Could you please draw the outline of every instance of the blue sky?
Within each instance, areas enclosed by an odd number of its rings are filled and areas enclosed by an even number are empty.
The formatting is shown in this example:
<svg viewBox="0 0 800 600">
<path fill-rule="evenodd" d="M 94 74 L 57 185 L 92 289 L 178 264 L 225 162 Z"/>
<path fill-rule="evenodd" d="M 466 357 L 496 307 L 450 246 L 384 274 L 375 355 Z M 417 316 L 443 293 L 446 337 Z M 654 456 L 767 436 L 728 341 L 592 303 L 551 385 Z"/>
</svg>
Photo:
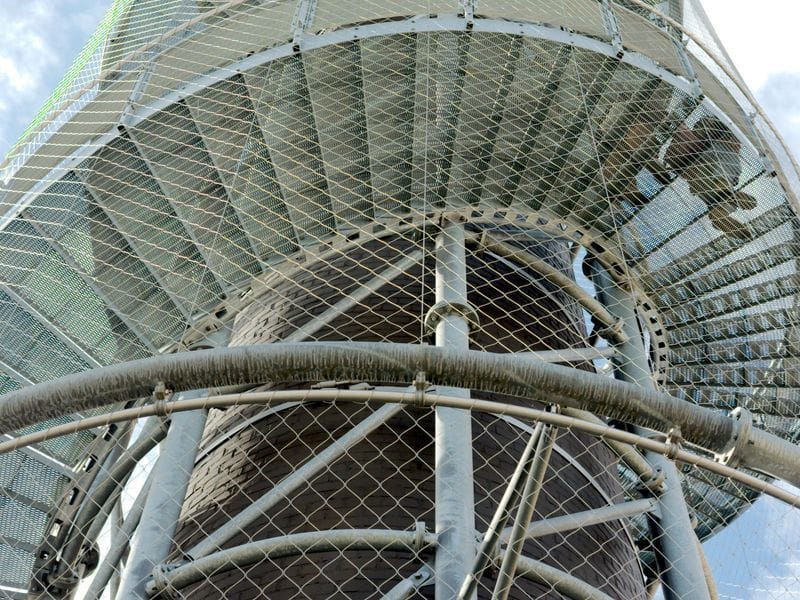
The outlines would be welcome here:
<svg viewBox="0 0 800 600">
<path fill-rule="evenodd" d="M 111 0 L 0 0 L 0 18 L 3 34 L 0 44 L 0 156 L 5 155 L 64 73 L 109 6 Z M 800 3 L 795 0 L 765 0 L 755 3 L 750 0 L 703 0 L 703 4 L 737 66 L 794 150 L 795 156 L 800 156 L 800 43 L 795 25 L 800 21 Z"/>
<path fill-rule="evenodd" d="M 56 85 L 97 25 L 110 4 L 110 0 L 0 0 L 0 22 L 2 29 L 0 40 L 0 155 L 4 155 L 17 139 Z"/>
<path fill-rule="evenodd" d="M 3 34 L 0 40 L 0 157 L 10 148 L 64 73 L 101 18 L 111 0 L 0 0 L 0 19 Z M 796 156 L 800 156 L 800 37 L 796 28 L 800 19 L 800 2 L 796 0 L 703 0 L 704 5 L 719 35 L 740 71 L 784 136 Z M 708 553 L 718 580 L 721 598 L 763 598 L 800 599 L 800 592 L 784 591 L 800 587 L 800 519 L 796 513 L 776 502 L 760 501 L 758 506 L 708 545 Z"/>
</svg>

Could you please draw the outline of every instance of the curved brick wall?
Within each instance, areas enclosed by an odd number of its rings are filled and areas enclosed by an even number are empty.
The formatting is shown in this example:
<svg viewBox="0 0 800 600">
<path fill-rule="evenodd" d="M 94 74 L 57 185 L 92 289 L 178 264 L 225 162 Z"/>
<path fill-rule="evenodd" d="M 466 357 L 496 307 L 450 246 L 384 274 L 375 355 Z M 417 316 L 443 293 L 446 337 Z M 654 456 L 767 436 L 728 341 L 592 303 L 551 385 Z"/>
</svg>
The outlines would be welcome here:
<svg viewBox="0 0 800 600">
<path fill-rule="evenodd" d="M 416 521 L 434 522 L 433 419 L 430 409 L 408 409 L 397 415 L 293 495 L 231 541 L 230 545 L 290 533 L 336 528 L 388 528 L 411 530 Z M 285 407 L 241 430 L 198 462 L 187 497 L 177 539 L 177 553 L 242 509 L 296 467 L 368 414 L 371 408 L 340 403 Z M 391 552 L 345 552 L 289 557 L 218 575 L 186 592 L 188 597 L 198 599 L 377 598 L 404 576 L 412 574 L 431 556 Z M 541 282 L 527 278 L 503 262 L 486 254 L 468 255 L 470 303 L 478 310 L 482 327 L 472 338 L 473 347 L 496 352 L 562 347 L 582 340 L 582 315 L 571 300 Z M 237 319 L 233 344 L 279 341 L 380 269 L 385 261 L 395 262 L 413 246 L 410 241 L 397 237 L 384 241 L 375 241 L 323 263 L 312 263 L 294 275 L 271 281 L 271 288 Z M 643 598 L 641 576 L 632 544 L 618 522 L 527 542 L 524 553 L 565 569 L 618 599 Z M 619 500 L 616 466 L 608 450 L 595 440 L 561 431 L 537 507 L 537 517 L 551 516 L 607 504 L 606 496 Z M 419 342 L 422 308 L 432 304 L 432 263 L 427 260 L 424 294 L 418 266 L 319 332 L 313 339 Z M 526 433 L 513 424 L 487 415 L 475 415 L 473 425 L 477 528 L 481 531 L 490 519 L 526 440 Z M 262 410 L 256 406 L 212 412 L 206 432 L 205 444 Z M 551 242 L 540 242 L 533 251 L 568 273 L 566 249 Z M 540 585 L 521 580 L 513 598 L 561 598 Z M 487 572 L 482 596 L 491 594 L 492 574 Z M 432 587 L 422 588 L 417 597 L 433 597 Z"/>
</svg>

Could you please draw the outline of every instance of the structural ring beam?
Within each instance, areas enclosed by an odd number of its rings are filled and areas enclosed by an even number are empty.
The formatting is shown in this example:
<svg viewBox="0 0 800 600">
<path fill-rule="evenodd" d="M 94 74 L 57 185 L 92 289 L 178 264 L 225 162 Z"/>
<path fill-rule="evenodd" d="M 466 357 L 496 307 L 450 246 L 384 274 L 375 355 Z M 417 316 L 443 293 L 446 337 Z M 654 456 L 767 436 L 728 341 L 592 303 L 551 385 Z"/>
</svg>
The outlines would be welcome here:
<svg viewBox="0 0 800 600">
<path fill-rule="evenodd" d="M 119 400 L 150 395 L 160 381 L 174 391 L 273 381 L 343 380 L 410 381 L 422 370 L 433 384 L 481 390 L 521 397 L 529 397 L 593 412 L 651 429 L 662 431 L 678 428 L 685 440 L 717 453 L 725 452 L 735 443 L 740 432 L 734 420 L 719 412 L 683 401 L 661 392 L 585 372 L 524 357 L 412 345 L 347 342 L 254 345 L 158 356 L 92 370 L 12 392 L 0 398 L 0 431 L 11 431 L 54 417 L 108 405 Z M 751 429 L 745 451 L 738 459 L 742 465 L 800 485 L 800 447 L 762 430 Z"/>
</svg>

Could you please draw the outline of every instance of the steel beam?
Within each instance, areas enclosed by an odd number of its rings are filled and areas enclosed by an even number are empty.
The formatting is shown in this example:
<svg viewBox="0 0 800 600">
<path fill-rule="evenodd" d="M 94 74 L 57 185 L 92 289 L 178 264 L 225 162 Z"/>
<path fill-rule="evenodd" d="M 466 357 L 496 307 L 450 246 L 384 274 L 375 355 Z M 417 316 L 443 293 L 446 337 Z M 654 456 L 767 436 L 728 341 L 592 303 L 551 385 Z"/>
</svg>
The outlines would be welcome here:
<svg viewBox="0 0 800 600">
<path fill-rule="evenodd" d="M 33 385 L 35 382 L 26 375 L 5 361 L 0 360 L 0 370 L 11 379 L 23 386 Z"/>
<path fill-rule="evenodd" d="M 142 251 L 141 244 L 130 235 L 121 227 L 113 211 L 108 208 L 107 204 L 90 182 L 83 169 L 78 169 L 74 173 L 92 199 L 107 218 L 119 236 L 123 238 L 158 286 L 162 289 L 175 307 L 183 316 L 187 323 L 192 323 L 191 313 L 184 305 L 184 300 L 176 296 L 171 287 L 166 285 L 163 276 L 160 272 L 160 268 L 153 264 L 145 258 L 147 254 Z"/>
<path fill-rule="evenodd" d="M 483 537 L 470 573 L 463 582 L 458 595 L 458 600 L 463 600 L 473 597 L 476 593 L 479 580 L 483 572 L 492 562 L 495 556 L 500 535 L 510 515 L 510 510 L 518 501 L 523 483 L 528 477 L 531 458 L 536 450 L 544 425 L 540 422 L 531 434 L 508 484 Z"/>
<path fill-rule="evenodd" d="M 49 245 L 67 266 L 73 270 L 81 279 L 102 301 L 105 306 L 112 311 L 123 324 L 133 333 L 143 346 L 155 354 L 159 351 L 152 342 L 124 312 L 117 307 L 115 302 L 111 298 L 85 269 L 81 267 L 72 255 L 64 248 L 59 240 L 49 234 L 37 221 L 26 214 L 24 217 L 31 227 L 39 233 L 43 239 L 48 240 Z"/>
<path fill-rule="evenodd" d="M 611 521 L 619 520 L 641 514 L 651 512 L 657 505 L 657 500 L 646 498 L 596 508 L 556 517 L 552 517 L 530 523 L 526 531 L 527 538 L 541 537 L 587 527 Z M 512 529 L 508 528 L 501 531 L 498 539 L 502 542 L 507 542 L 510 538 Z"/>
<path fill-rule="evenodd" d="M 153 470 L 151 490 L 147 496 L 135 540 L 132 545 L 118 595 L 122 598 L 147 600 L 148 596 L 145 590 L 146 581 L 153 568 L 164 561 L 168 556 L 179 519 L 189 481 L 193 471 L 195 459 L 207 418 L 207 410 L 197 410 L 174 415 L 166 440 L 162 445 L 160 456 Z M 181 394 L 181 397 L 194 398 L 208 396 L 208 390 L 198 390 Z"/>
<path fill-rule="evenodd" d="M 560 290 L 574 299 L 588 312 L 596 319 L 605 326 L 603 336 L 619 344 L 625 341 L 621 328 L 621 323 L 604 306 L 591 296 L 572 279 L 551 265 L 523 250 L 493 238 L 487 234 L 479 236 L 477 242 L 480 248 L 531 269 Z"/>
<path fill-rule="evenodd" d="M 604 442 L 620 460 L 638 476 L 642 483 L 646 485 L 654 480 L 655 472 L 653 468 L 642 455 L 634 446 L 610 439 L 603 439 Z M 562 408 L 562 413 L 597 425 L 606 426 L 605 422 L 594 414 L 590 412 L 571 408 Z"/>
<path fill-rule="evenodd" d="M 189 212 L 172 198 L 169 182 L 164 180 L 162 170 L 159 166 L 151 161 L 146 146 L 142 144 L 135 129 L 127 129 L 126 132 L 140 159 L 144 162 L 152 179 L 159 188 L 161 196 L 182 223 L 183 229 L 191 242 L 195 247 L 219 288 L 226 294 L 230 293 L 232 287 L 219 277 L 214 260 L 210 258 L 216 249 L 203 244 L 199 239 Z M 224 219 L 224 213 L 219 215 L 220 222 Z"/>
<path fill-rule="evenodd" d="M 682 492 L 680 476 L 674 461 L 660 454 L 647 452 L 644 457 L 665 476 L 665 488 L 658 497 L 660 518 L 657 529 L 653 534 L 663 560 L 660 577 L 664 585 L 664 592 L 666 600 L 709 600 L 701 559 L 697 552 L 697 537 L 692 526 L 686 502 Z M 593 280 L 606 307 L 622 321 L 628 340 L 617 347 L 618 352 L 614 359 L 616 375 L 621 380 L 636 384 L 646 389 L 655 389 L 636 313 L 635 302 L 630 292 L 619 287 L 597 261 L 593 261 Z"/>
<path fill-rule="evenodd" d="M 245 225 L 247 217 L 237 205 L 232 185 L 224 175 L 220 166 L 218 156 L 210 145 L 214 143 L 210 135 L 205 129 L 202 119 L 202 112 L 195 102 L 186 101 L 186 106 L 197 130 L 205 146 L 212 165 L 217 173 L 221 184 L 224 189 L 228 206 L 232 209 L 244 233 L 252 255 L 257 259 L 259 267 L 262 273 L 266 273 L 258 248 L 258 244 Z M 245 155 L 247 149 L 242 146 L 239 163 L 241 165 L 241 157 Z"/>
<path fill-rule="evenodd" d="M 79 505 L 79 512 L 61 527 L 65 532 L 62 542 L 60 537 L 56 548 L 60 563 L 57 576 L 71 578 L 75 563 L 82 557 L 85 544 L 94 542 L 98 537 L 106 520 L 118 498 L 135 465 L 167 434 L 165 424 L 158 418 L 152 418 L 147 424 L 136 441 L 113 466 L 104 469 L 93 483 L 85 498 Z"/>
<path fill-rule="evenodd" d="M 57 472 L 62 476 L 70 480 L 75 476 L 75 470 L 70 466 L 62 462 L 62 461 L 41 449 L 27 445 L 23 445 L 13 449 L 22 453 L 30 459 L 43 464 Z M 4 433 L 0 435 L 0 445 L 11 444 L 15 444 L 18 438 Z"/>
<path fill-rule="evenodd" d="M 616 350 L 612 347 L 601 348 L 591 347 L 582 348 L 578 347 L 552 350 L 545 350 L 515 353 L 518 355 L 550 363 L 566 363 L 592 361 L 598 359 L 609 359 L 613 357 Z"/>
<path fill-rule="evenodd" d="M 571 600 L 615 600 L 611 597 L 595 587 L 562 570 L 550 566 L 544 563 L 521 555 L 518 561 L 517 570 L 518 576 L 541 583 L 556 592 Z M 501 551 L 499 558 L 503 559 L 505 551 Z"/>
<path fill-rule="evenodd" d="M 473 562 L 475 553 L 474 538 L 475 525 L 472 450 L 472 416 L 468 410 L 438 407 L 435 414 L 435 529 L 438 541 L 436 555 L 435 600 L 451 600 L 460 588 Z M 465 236 L 463 223 L 444 221 L 436 242 L 435 305 L 428 314 L 439 319 L 435 323 L 436 345 L 450 350 L 463 351 L 469 348 L 470 323 L 465 315 L 469 312 L 467 293 Z M 467 399 L 471 395 L 467 388 L 439 387 L 441 393 Z"/>
<path fill-rule="evenodd" d="M 384 271 L 375 275 L 372 279 L 346 295 L 340 300 L 331 306 L 321 314 L 312 318 L 296 330 L 285 339 L 286 342 L 297 342 L 304 341 L 355 306 L 362 303 L 371 295 L 377 292 L 380 288 L 389 283 L 422 261 L 423 253 L 420 249 L 411 252 L 400 260 L 387 266 Z"/>
<path fill-rule="evenodd" d="M 121 569 L 120 561 L 128 548 L 142 516 L 152 480 L 149 476 L 145 483 L 135 499 L 121 526 L 111 537 L 110 545 L 102 561 L 95 572 L 91 583 L 82 600 L 100 600 L 105 589 L 114 577 L 118 576 Z M 118 594 L 112 591 L 111 598 L 121 598 Z"/>
<path fill-rule="evenodd" d="M 84 361 L 91 367 L 101 367 L 103 363 L 90 352 L 90 350 L 79 343 L 59 325 L 54 320 L 44 314 L 28 300 L 24 297 L 7 283 L 0 283 L 0 289 L 4 292 L 24 311 L 62 342 L 70 350 L 75 353 L 77 357 Z"/>
</svg>

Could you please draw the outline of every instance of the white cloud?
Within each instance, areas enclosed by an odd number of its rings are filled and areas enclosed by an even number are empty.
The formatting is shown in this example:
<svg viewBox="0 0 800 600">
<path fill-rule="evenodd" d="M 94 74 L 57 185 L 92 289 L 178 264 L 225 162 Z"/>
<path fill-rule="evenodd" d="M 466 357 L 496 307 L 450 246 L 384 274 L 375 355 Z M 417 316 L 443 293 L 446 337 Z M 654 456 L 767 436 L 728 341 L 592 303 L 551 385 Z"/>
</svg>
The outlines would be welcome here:
<svg viewBox="0 0 800 600">
<path fill-rule="evenodd" d="M 18 63 L 9 57 L 0 55 L 0 84 L 10 89 L 16 93 L 25 93 L 30 91 L 37 86 L 38 81 L 29 70 L 22 71 L 18 66 Z"/>
<path fill-rule="evenodd" d="M 800 158 L 800 38 L 797 34 L 796 25 L 800 20 L 800 3 L 795 0 L 764 0 L 757 4 L 750 0 L 702 0 L 703 5 L 721 41 L 741 74 L 796 156 Z"/>
<path fill-rule="evenodd" d="M 3 35 L 0 39 L 0 156 L 5 154 L 37 112 L 42 103 L 59 80 L 90 35 L 110 3 L 105 0 L 34 0 L 26 3 L 0 2 L 0 19 Z"/>
<path fill-rule="evenodd" d="M 771 74 L 800 71 L 800 38 L 797 34 L 797 24 L 800 20 L 800 3 L 795 0 L 763 0 L 757 3 L 750 0 L 702 0 L 702 4 L 723 44 L 743 77 L 754 90 L 763 86 Z"/>
<path fill-rule="evenodd" d="M 800 157 L 800 72 L 780 73 L 770 75 L 762 87 L 756 91 L 757 98 L 773 121 L 777 129 L 784 138 L 796 157 Z"/>
</svg>

